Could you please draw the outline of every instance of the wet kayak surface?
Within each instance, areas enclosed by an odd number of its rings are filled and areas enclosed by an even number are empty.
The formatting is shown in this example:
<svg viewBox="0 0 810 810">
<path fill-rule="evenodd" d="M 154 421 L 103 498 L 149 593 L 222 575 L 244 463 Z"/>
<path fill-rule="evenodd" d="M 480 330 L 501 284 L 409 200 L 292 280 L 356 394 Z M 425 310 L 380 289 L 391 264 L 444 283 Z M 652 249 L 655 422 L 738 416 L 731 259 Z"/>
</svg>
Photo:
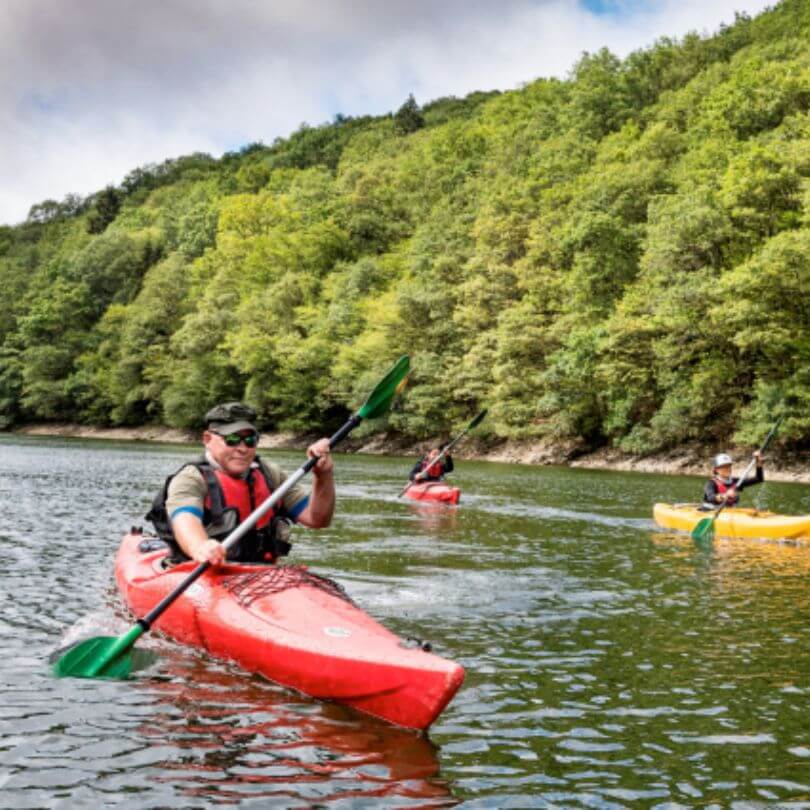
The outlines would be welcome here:
<svg viewBox="0 0 810 810">
<path fill-rule="evenodd" d="M 413 460 L 337 454 L 338 515 L 327 531 L 298 531 L 290 560 L 337 580 L 361 607 L 396 633 L 430 641 L 437 652 L 465 666 L 466 682 L 425 738 L 335 704 L 311 700 L 155 634 L 138 641 L 160 655 L 152 668 L 126 683 L 53 678 L 46 659 L 60 644 L 87 635 L 116 635 L 130 627 L 113 582 L 113 562 L 122 534 L 141 519 L 163 478 L 197 451 L 192 447 L 2 436 L 0 440 L 0 548 L 3 552 L 0 738 L 0 805 L 12 807 L 208 807 L 222 805 L 376 807 L 575 807 L 780 805 L 810 798 L 810 733 L 806 714 L 810 689 L 810 545 L 717 538 L 709 548 L 697 547 L 687 534 L 660 529 L 652 522 L 653 503 L 695 501 L 703 487 L 699 478 L 459 462 L 451 481 L 465 493 L 458 507 L 398 500 Z M 743 504 L 786 514 L 810 514 L 810 486 L 768 482 L 743 494 Z M 301 453 L 265 453 L 291 472 L 303 461 Z"/>
</svg>

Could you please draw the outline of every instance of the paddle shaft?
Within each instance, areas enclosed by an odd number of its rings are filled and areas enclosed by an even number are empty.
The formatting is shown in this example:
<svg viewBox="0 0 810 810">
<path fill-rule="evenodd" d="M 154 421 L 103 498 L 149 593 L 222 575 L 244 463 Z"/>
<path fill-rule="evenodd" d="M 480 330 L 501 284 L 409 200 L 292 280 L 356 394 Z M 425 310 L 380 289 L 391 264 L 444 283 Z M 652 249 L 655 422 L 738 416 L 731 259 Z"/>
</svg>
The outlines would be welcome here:
<svg viewBox="0 0 810 810">
<path fill-rule="evenodd" d="M 232 531 L 222 543 L 223 548 L 227 551 L 238 543 L 241 538 L 256 525 L 259 519 L 284 497 L 288 491 L 316 465 L 319 459 L 313 456 L 289 477 L 236 528 Z M 149 630 L 153 622 L 211 566 L 211 562 L 202 562 L 176 588 L 165 597 L 145 616 L 136 623 L 145 631 Z M 355 428 L 363 419 L 356 413 L 329 439 L 330 450 Z"/>
</svg>

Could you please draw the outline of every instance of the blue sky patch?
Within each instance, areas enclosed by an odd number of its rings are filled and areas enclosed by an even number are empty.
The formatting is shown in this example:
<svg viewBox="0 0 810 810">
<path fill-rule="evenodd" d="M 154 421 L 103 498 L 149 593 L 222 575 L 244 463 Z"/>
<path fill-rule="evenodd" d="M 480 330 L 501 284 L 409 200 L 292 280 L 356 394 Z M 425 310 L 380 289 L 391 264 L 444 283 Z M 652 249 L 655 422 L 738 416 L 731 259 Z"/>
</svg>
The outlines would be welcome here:
<svg viewBox="0 0 810 810">
<path fill-rule="evenodd" d="M 654 11 L 655 7 L 659 4 L 658 0 L 579 0 L 579 5 L 592 14 L 603 17 L 626 18 L 642 13 Z"/>
</svg>

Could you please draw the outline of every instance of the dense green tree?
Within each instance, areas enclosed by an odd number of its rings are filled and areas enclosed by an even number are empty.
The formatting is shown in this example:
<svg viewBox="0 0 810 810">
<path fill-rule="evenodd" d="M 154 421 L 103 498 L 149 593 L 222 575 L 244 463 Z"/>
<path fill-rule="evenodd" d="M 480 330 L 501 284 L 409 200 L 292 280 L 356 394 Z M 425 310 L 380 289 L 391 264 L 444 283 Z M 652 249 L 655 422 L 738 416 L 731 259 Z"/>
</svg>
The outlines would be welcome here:
<svg viewBox="0 0 810 810">
<path fill-rule="evenodd" d="M 621 60 L 604 48 L 595 54 L 584 54 L 572 71 L 573 82 L 570 102 L 566 116 L 571 126 L 586 137 L 598 140 L 621 126 L 634 112 L 632 97 L 623 81 Z"/>
<path fill-rule="evenodd" d="M 94 234 L 98 234 L 103 233 L 111 222 L 116 218 L 121 206 L 121 198 L 119 193 L 113 186 L 109 186 L 99 193 L 94 202 L 87 221 L 87 228 L 89 233 Z"/>
<path fill-rule="evenodd" d="M 396 112 L 393 117 L 394 123 L 394 131 L 400 135 L 407 135 L 420 129 L 425 126 L 425 120 L 420 110 L 419 106 L 415 100 L 413 94 L 410 94 L 407 99 Z"/>
</svg>

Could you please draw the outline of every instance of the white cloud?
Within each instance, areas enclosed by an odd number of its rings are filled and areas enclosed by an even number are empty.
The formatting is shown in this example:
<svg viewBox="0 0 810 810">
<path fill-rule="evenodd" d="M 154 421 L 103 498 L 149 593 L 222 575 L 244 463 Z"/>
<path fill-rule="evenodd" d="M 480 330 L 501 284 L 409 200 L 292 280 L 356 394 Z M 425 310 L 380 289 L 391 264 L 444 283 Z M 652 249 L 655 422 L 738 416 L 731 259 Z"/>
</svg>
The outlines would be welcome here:
<svg viewBox="0 0 810 810">
<path fill-rule="evenodd" d="M 302 122 L 321 123 L 338 112 L 354 115 L 393 111 L 411 91 L 421 101 L 478 90 L 510 89 L 539 76 L 564 76 L 582 52 L 606 46 L 622 56 L 663 36 L 680 36 L 692 29 L 709 33 L 741 11 L 754 14 L 766 7 L 766 0 L 654 0 L 618 0 L 616 14 L 592 14 L 574 0 L 389 0 L 300 0 L 296 3 L 244 0 L 7 0 L 0 6 L 0 222 L 22 221 L 33 203 L 74 192 L 86 194 L 121 180 L 132 168 L 198 150 L 215 154 L 245 143 L 286 135 Z"/>
</svg>

